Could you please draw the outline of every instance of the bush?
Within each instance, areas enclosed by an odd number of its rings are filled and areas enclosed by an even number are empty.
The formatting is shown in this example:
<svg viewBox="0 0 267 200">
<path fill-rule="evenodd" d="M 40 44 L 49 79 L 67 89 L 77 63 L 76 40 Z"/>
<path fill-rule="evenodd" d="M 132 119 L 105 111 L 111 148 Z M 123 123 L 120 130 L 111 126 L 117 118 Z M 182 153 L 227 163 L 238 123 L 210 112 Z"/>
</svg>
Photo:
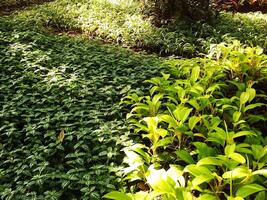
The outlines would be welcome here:
<svg viewBox="0 0 267 200">
<path fill-rule="evenodd" d="M 110 199 L 119 199 L 123 197 L 127 199 L 153 199 L 157 197 L 164 200 L 195 199 L 226 199 L 230 200 L 247 199 L 265 199 L 266 195 L 267 157 L 267 138 L 264 134 L 266 130 L 266 96 L 267 92 L 257 88 L 265 82 L 267 73 L 266 55 L 262 53 L 262 48 L 243 47 L 237 40 L 230 44 L 221 44 L 212 50 L 206 59 L 177 60 L 169 60 L 169 66 L 160 77 L 155 77 L 147 81 L 151 87 L 149 95 L 140 95 L 133 93 L 123 99 L 124 103 L 133 106 L 127 117 L 132 125 L 135 133 L 142 135 L 142 142 L 125 149 L 127 158 L 125 162 L 130 166 L 123 170 L 125 176 L 124 180 L 134 183 L 132 193 L 112 192 L 103 197 Z"/>
</svg>

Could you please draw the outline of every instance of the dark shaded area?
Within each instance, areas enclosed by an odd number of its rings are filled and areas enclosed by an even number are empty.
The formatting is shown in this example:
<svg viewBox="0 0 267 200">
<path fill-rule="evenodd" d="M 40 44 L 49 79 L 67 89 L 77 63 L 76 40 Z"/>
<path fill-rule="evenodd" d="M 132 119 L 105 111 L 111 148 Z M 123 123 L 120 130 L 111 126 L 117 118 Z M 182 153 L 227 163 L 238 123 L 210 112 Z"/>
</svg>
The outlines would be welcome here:
<svg viewBox="0 0 267 200">
<path fill-rule="evenodd" d="M 240 6 L 238 10 L 238 12 L 244 12 L 242 13 L 253 12 L 257 12 L 259 11 L 263 13 L 267 13 L 267 1 L 266 3 L 262 5 L 257 4 L 251 5 L 253 4 L 245 3 L 245 4 Z"/>
<path fill-rule="evenodd" d="M 13 12 L 23 10 L 27 8 L 32 6 L 39 5 L 49 2 L 53 1 L 55 0 L 35 0 L 25 1 L 21 0 L 20 2 L 20 0 L 10 5 L 1 5 L 0 3 L 0 16 L 3 15 L 8 15 L 12 13 Z"/>
</svg>

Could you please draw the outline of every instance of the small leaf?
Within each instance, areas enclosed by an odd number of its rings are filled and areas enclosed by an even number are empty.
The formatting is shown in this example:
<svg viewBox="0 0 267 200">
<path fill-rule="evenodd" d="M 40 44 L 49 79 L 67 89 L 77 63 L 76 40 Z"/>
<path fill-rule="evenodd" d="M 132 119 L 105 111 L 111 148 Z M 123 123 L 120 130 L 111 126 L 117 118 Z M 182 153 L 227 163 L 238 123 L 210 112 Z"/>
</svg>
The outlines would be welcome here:
<svg viewBox="0 0 267 200">
<path fill-rule="evenodd" d="M 248 135 L 254 135 L 254 133 L 250 131 L 241 131 L 239 132 L 234 134 L 233 137 L 234 138 L 240 137 Z"/>
<path fill-rule="evenodd" d="M 192 117 L 191 116 L 189 120 L 189 124 L 188 124 L 190 129 L 193 130 L 193 129 L 197 123 L 201 121 L 202 118 L 201 117 L 193 116 Z"/>
<path fill-rule="evenodd" d="M 182 87 L 178 86 L 176 87 L 178 95 L 178 96 L 180 100 L 184 99 L 184 97 L 186 93 L 184 89 Z"/>
<path fill-rule="evenodd" d="M 65 138 L 64 130 L 62 129 L 59 134 L 58 137 L 58 139 L 61 141 L 59 142 L 63 142 L 64 136 Z"/>
<path fill-rule="evenodd" d="M 196 177 L 200 175 L 206 175 L 211 177 L 215 177 L 214 176 L 210 170 L 206 167 L 202 166 L 198 166 L 194 164 L 189 164 L 191 165 L 187 165 L 184 170 L 184 171 L 189 172 Z"/>
<path fill-rule="evenodd" d="M 241 112 L 237 111 L 235 111 L 233 115 L 233 120 L 234 122 L 238 122 L 239 118 L 240 120 Z"/>
<path fill-rule="evenodd" d="M 240 154 L 236 153 L 233 153 L 229 155 L 229 157 L 237 162 L 242 163 L 240 164 L 244 164 L 246 161 L 244 157 Z"/>
<path fill-rule="evenodd" d="M 164 95 L 162 94 L 156 94 L 153 98 L 152 100 L 153 104 L 157 104 L 159 101 Z"/>
<path fill-rule="evenodd" d="M 212 157 L 207 157 L 205 158 L 204 158 L 198 161 L 197 165 L 218 165 L 218 166 L 222 165 L 222 161 Z"/>
<path fill-rule="evenodd" d="M 197 110 L 200 110 L 200 106 L 197 101 L 196 99 L 192 99 L 187 102 Z"/>
<path fill-rule="evenodd" d="M 184 122 L 185 122 L 193 109 L 188 108 L 183 106 L 179 106 L 178 108 L 177 106 L 177 110 L 176 108 L 173 113 L 176 118 L 177 119 L 183 123 Z"/>
<path fill-rule="evenodd" d="M 256 90 L 252 88 L 247 88 L 246 92 L 249 93 L 249 100 L 248 101 L 250 102 L 255 98 L 256 94 Z"/>
<path fill-rule="evenodd" d="M 205 195 L 201 195 L 201 196 L 196 199 L 198 200 L 218 200 L 218 198 L 217 197 L 210 194 L 203 194 Z"/>
<path fill-rule="evenodd" d="M 205 182 L 207 183 L 212 179 L 215 177 L 208 175 L 203 174 L 205 175 L 200 175 L 193 179 L 192 182 L 193 186 L 197 186 Z"/>
<path fill-rule="evenodd" d="M 236 195 L 242 197 L 242 198 L 246 198 L 246 197 L 250 196 L 250 195 L 255 193 L 258 192 L 265 190 L 266 190 L 263 186 L 256 184 L 251 184 L 249 185 L 245 185 L 241 187 L 237 190 Z"/>
<path fill-rule="evenodd" d="M 193 82 L 196 82 L 199 77 L 200 72 L 200 68 L 201 67 L 197 66 L 193 68 L 192 71 L 190 80 Z"/>
<path fill-rule="evenodd" d="M 225 155 L 228 157 L 232 154 L 234 153 L 236 145 L 234 144 L 230 145 L 227 145 L 225 148 Z"/>
<path fill-rule="evenodd" d="M 121 192 L 114 191 L 112 192 L 111 192 L 103 196 L 103 198 L 111 199 L 116 200 L 132 200 L 132 198 L 131 198 L 127 195 Z"/>
<path fill-rule="evenodd" d="M 254 103 L 256 104 L 251 104 L 247 106 L 244 108 L 244 112 L 245 112 L 252 109 L 257 108 L 255 107 L 265 106 L 265 104 L 261 103 Z"/>
<path fill-rule="evenodd" d="M 250 94 L 247 92 L 242 92 L 240 98 L 240 104 L 243 105 L 249 100 Z"/>
<path fill-rule="evenodd" d="M 185 150 L 177 150 L 176 153 L 179 158 L 188 163 L 191 164 L 195 163 L 195 162 L 190 154 Z"/>
</svg>

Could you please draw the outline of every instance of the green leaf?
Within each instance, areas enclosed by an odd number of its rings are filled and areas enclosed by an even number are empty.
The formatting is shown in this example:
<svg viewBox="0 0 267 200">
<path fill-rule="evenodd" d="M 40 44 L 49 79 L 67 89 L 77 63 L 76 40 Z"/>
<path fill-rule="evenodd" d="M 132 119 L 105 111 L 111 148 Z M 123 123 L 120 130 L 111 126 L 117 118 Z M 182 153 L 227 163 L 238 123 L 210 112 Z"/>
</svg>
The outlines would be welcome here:
<svg viewBox="0 0 267 200">
<path fill-rule="evenodd" d="M 252 132 L 250 131 L 242 131 L 235 133 L 233 136 L 233 138 L 242 137 L 242 136 L 251 135 L 256 135 Z"/>
<path fill-rule="evenodd" d="M 218 200 L 218 198 L 217 197 L 210 194 L 203 194 L 205 195 L 201 195 L 201 196 L 196 199 L 198 200 Z"/>
<path fill-rule="evenodd" d="M 154 191 L 158 192 L 162 192 L 171 193 L 174 191 L 174 187 L 176 184 L 174 180 L 170 177 L 168 176 L 166 171 L 163 169 L 157 170 L 156 168 L 155 170 L 153 166 L 150 166 L 146 178 L 148 183 L 152 188 Z"/>
<path fill-rule="evenodd" d="M 218 158 L 209 157 L 205 157 L 207 158 L 204 158 L 198 161 L 197 164 L 198 165 L 216 165 L 220 166 L 222 165 L 222 161 L 217 159 Z"/>
<path fill-rule="evenodd" d="M 167 123 L 168 123 L 170 128 L 175 127 L 179 125 L 179 121 L 178 123 L 177 120 L 173 117 L 169 115 L 159 115 L 159 121 L 163 121 Z"/>
<path fill-rule="evenodd" d="M 152 101 L 154 105 L 158 103 L 161 98 L 163 98 L 164 95 L 162 94 L 157 94 L 153 97 Z"/>
<path fill-rule="evenodd" d="M 236 145 L 234 144 L 230 145 L 227 145 L 225 148 L 225 155 L 228 157 L 232 154 L 234 153 Z"/>
<path fill-rule="evenodd" d="M 240 166 L 242 167 L 238 167 L 230 171 L 225 172 L 222 176 L 224 179 L 235 179 L 251 176 L 251 172 L 247 169 L 247 167 Z"/>
<path fill-rule="evenodd" d="M 184 122 L 185 122 L 193 109 L 182 106 L 178 106 L 173 113 L 176 118 L 177 119 L 183 123 Z"/>
<path fill-rule="evenodd" d="M 158 135 L 160 135 L 163 139 L 168 133 L 168 131 L 164 129 L 157 129 L 156 131 Z"/>
<path fill-rule="evenodd" d="M 121 192 L 113 191 L 103 196 L 103 198 L 111 199 L 116 200 L 134 200 L 126 194 Z"/>
<path fill-rule="evenodd" d="M 240 120 L 241 112 L 237 111 L 236 111 L 235 111 L 233 115 L 233 122 L 238 122 L 239 118 Z"/>
<path fill-rule="evenodd" d="M 260 192 L 259 192 L 255 198 L 255 200 L 265 200 L 266 198 L 266 192 L 264 191 Z"/>
<path fill-rule="evenodd" d="M 184 99 L 186 93 L 184 89 L 182 87 L 178 86 L 174 88 L 178 89 L 177 90 L 178 96 L 180 99 L 180 100 Z"/>
<path fill-rule="evenodd" d="M 247 92 L 242 92 L 240 98 L 240 105 L 244 105 L 249 99 L 250 98 L 250 94 Z"/>
<path fill-rule="evenodd" d="M 242 198 L 246 198 L 246 197 L 250 196 L 250 195 L 255 193 L 258 192 L 265 190 L 266 190 L 263 186 L 256 184 L 251 184 L 249 185 L 245 185 L 241 187 L 237 190 L 236 195 L 242 197 Z"/>
<path fill-rule="evenodd" d="M 256 175 L 262 175 L 266 177 L 267 177 L 267 169 L 263 169 L 255 171 L 251 174 Z"/>
<path fill-rule="evenodd" d="M 200 72 L 200 68 L 201 67 L 197 66 L 193 68 L 192 71 L 190 80 L 193 82 L 196 82 L 199 77 Z"/>
<path fill-rule="evenodd" d="M 229 155 L 229 157 L 237 162 L 242 163 L 240 164 L 244 164 L 246 161 L 244 157 L 240 154 L 236 153 L 233 153 Z"/>
<path fill-rule="evenodd" d="M 193 116 L 189 118 L 189 124 L 188 124 L 190 129 L 193 130 L 193 129 L 197 123 L 201 121 L 202 118 L 201 117 Z"/>
<path fill-rule="evenodd" d="M 177 150 L 176 153 L 179 158 L 186 162 L 190 164 L 194 164 L 195 162 L 191 155 L 185 150 Z"/>
<path fill-rule="evenodd" d="M 256 90 L 252 88 L 247 88 L 246 92 L 249 93 L 249 100 L 248 101 L 250 102 L 255 98 L 256 94 Z"/>
<path fill-rule="evenodd" d="M 213 175 L 211 171 L 206 167 L 202 166 L 198 166 L 194 164 L 189 164 L 191 165 L 187 165 L 184 170 L 184 171 L 189 172 L 196 177 L 200 175 L 207 175 L 211 177 L 213 177 Z"/>
<path fill-rule="evenodd" d="M 202 174 L 204 175 L 200 175 L 195 178 L 192 180 L 192 184 L 193 186 L 197 186 L 205 182 L 207 183 L 215 177 L 211 175 Z"/>
<path fill-rule="evenodd" d="M 227 199 L 228 200 L 245 200 L 241 197 L 232 197 L 228 196 Z"/>
<path fill-rule="evenodd" d="M 196 99 L 192 99 L 187 102 L 197 110 L 200 110 L 200 106 Z"/>
<path fill-rule="evenodd" d="M 154 199 L 162 194 L 162 192 L 156 192 L 154 191 L 150 192 L 146 192 L 140 191 L 142 192 L 138 192 L 134 194 L 133 195 L 133 199 L 136 200 L 154 200 Z"/>
<path fill-rule="evenodd" d="M 261 103 L 256 103 L 254 104 L 250 104 L 244 108 L 244 112 L 248 111 L 249 110 L 253 109 L 257 107 L 263 106 L 267 106 L 265 104 Z"/>
</svg>

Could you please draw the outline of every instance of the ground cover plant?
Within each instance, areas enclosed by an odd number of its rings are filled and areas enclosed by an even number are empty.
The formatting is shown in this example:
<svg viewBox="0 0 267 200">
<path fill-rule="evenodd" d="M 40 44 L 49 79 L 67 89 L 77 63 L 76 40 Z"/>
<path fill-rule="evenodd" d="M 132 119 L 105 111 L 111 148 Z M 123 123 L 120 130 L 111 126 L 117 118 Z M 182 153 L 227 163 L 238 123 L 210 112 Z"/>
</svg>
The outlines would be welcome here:
<svg viewBox="0 0 267 200">
<path fill-rule="evenodd" d="M 172 54 L 189 57 L 193 57 L 201 53 L 207 53 L 209 48 L 210 44 L 215 43 L 226 42 L 234 38 L 239 40 L 243 43 L 249 44 L 260 45 L 266 52 L 267 46 L 266 39 L 267 35 L 266 31 L 267 27 L 266 15 L 258 13 L 238 14 L 222 13 L 217 17 L 213 23 L 195 22 L 191 23 L 178 20 L 169 20 L 168 24 L 163 20 L 159 28 L 155 26 L 145 13 L 143 1 L 131 0 L 76 0 L 72 1 L 68 0 L 57 0 L 23 13 L 19 16 L 15 16 L 16 20 L 20 19 L 28 21 L 30 20 L 33 25 L 36 24 L 40 27 L 49 28 L 49 27 L 59 31 L 74 30 L 85 33 L 91 37 L 100 39 L 109 43 L 111 42 L 134 48 L 140 48 L 152 52 L 160 53 L 162 55 L 172 55 Z M 154 17 L 149 15 L 152 19 Z"/>
<path fill-rule="evenodd" d="M 19 25 L 6 18 L 0 18 L 0 125 L 0 199 L 99 199 L 104 194 L 118 186 L 120 177 L 118 173 L 118 167 L 124 156 L 119 149 L 128 144 L 128 129 L 118 104 L 121 98 L 131 88 L 135 88 L 147 77 L 156 73 L 159 59 L 151 57 L 138 55 L 120 48 L 102 46 L 95 43 L 73 38 L 45 35 L 35 31 L 30 31 L 27 27 Z"/>
<path fill-rule="evenodd" d="M 123 99 L 122 103 L 131 105 L 132 109 L 127 117 L 133 126 L 134 132 L 142 137 L 142 142 L 125 149 L 126 157 L 125 162 L 129 165 L 124 170 L 125 180 L 129 182 L 132 193 L 112 192 L 104 196 L 109 199 L 131 199 L 135 200 L 142 199 L 185 200 L 195 199 L 204 200 L 219 200 L 223 199 L 232 200 L 252 199 L 261 200 L 266 199 L 267 191 L 267 143 L 266 128 L 267 115 L 266 90 L 259 86 L 266 84 L 267 66 L 267 57 L 261 48 L 243 47 L 238 41 L 234 41 L 231 45 L 221 44 L 211 50 L 207 58 L 197 59 L 171 60 L 167 68 L 160 77 L 155 77 L 146 81 L 150 84 L 150 92 L 143 94 L 133 93 Z"/>
</svg>

